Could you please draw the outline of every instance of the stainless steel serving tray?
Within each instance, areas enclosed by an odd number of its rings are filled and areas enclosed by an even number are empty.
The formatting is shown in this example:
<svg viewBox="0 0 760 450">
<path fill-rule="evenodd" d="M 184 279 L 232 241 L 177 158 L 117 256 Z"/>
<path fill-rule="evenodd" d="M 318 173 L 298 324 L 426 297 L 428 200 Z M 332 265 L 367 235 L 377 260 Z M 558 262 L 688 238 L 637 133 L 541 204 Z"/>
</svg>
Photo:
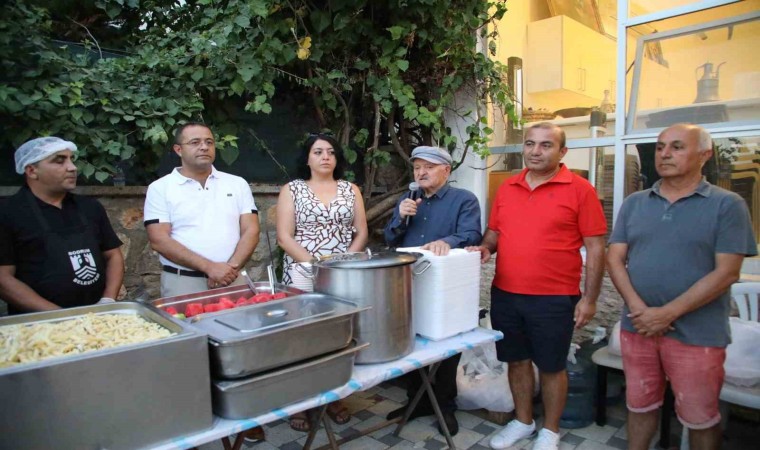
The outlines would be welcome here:
<svg viewBox="0 0 760 450">
<path fill-rule="evenodd" d="M 113 450 L 143 448 L 179 436 L 197 432 L 212 426 L 211 401 L 207 336 L 186 324 L 167 317 L 150 306 L 131 302 L 119 302 L 0 318 L 0 325 L 25 324 L 60 321 L 88 314 L 136 314 L 177 334 L 162 339 L 51 359 L 0 369 L 0 428 L 0 448 L 48 449 L 53 448 L 91 449 L 106 448 Z"/>
<path fill-rule="evenodd" d="M 154 309 L 142 304 L 134 302 L 117 302 L 111 303 L 43 312 L 17 315 L 0 318 L 0 326 L 23 324 L 28 325 L 59 322 L 84 316 L 88 314 L 126 314 L 137 315 L 149 322 L 156 323 L 175 334 L 166 338 L 136 344 L 132 344 L 111 348 L 64 356 L 55 357 L 32 363 L 26 363 L 6 368 L 0 370 L 0 376 L 7 374 L 39 367 L 53 365 L 63 361 L 74 361 L 102 355 L 117 353 L 125 349 L 149 347 L 163 344 L 165 341 L 186 335 L 195 335 L 198 331 L 184 325 L 179 321 L 168 318 L 164 315 L 160 314 Z"/>
<path fill-rule="evenodd" d="M 247 298 L 260 293 L 271 293 L 270 282 L 254 282 L 255 291 L 251 290 L 247 285 L 241 285 L 231 286 L 172 297 L 165 297 L 153 300 L 149 304 L 163 311 L 169 307 L 174 307 L 178 313 L 184 314 L 186 306 L 190 303 L 200 303 L 204 305 L 217 302 L 223 297 L 227 297 L 234 301 L 241 297 Z M 301 290 L 285 284 L 274 283 L 276 293 L 285 292 L 289 297 L 305 293 Z M 212 313 L 205 313 L 194 317 L 201 317 L 207 314 L 214 314 Z"/>
<path fill-rule="evenodd" d="M 345 348 L 352 341 L 354 316 L 370 307 L 359 308 L 353 303 L 324 294 L 307 293 L 265 303 L 192 317 L 191 324 L 209 335 L 210 357 L 213 376 L 220 378 L 240 378 Z"/>
<path fill-rule="evenodd" d="M 360 345 L 355 344 L 345 349 L 300 363 L 243 379 L 231 381 L 215 380 L 212 384 L 213 411 L 216 415 L 230 419 L 240 419 L 254 417 L 280 407 L 303 400 L 326 391 L 337 388 L 348 382 L 351 376 L 355 354 L 370 344 L 365 343 Z"/>
</svg>

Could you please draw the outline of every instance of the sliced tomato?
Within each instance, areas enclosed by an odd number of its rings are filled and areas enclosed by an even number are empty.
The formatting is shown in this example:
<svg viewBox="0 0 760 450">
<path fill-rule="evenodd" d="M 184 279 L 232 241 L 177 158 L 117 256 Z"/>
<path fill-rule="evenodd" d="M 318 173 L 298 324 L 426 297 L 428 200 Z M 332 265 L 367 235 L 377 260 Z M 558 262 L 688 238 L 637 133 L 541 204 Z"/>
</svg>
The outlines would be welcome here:
<svg viewBox="0 0 760 450">
<path fill-rule="evenodd" d="M 249 299 L 252 303 L 263 303 L 268 301 L 271 299 L 271 295 L 266 293 L 260 293 L 255 295 Z"/>
<path fill-rule="evenodd" d="M 244 297 L 240 297 L 235 303 L 236 307 L 243 306 L 250 304 L 250 302 L 248 298 Z"/>
<path fill-rule="evenodd" d="M 223 298 L 217 303 L 220 305 L 220 309 L 231 309 L 235 307 L 236 306 L 235 302 L 234 302 L 227 298 Z"/>
<path fill-rule="evenodd" d="M 271 296 L 271 300 L 283 299 L 284 298 L 288 297 L 288 295 L 287 294 L 283 292 L 278 292 L 280 293 L 275 293 L 275 294 Z"/>
<path fill-rule="evenodd" d="M 178 310 L 174 307 L 170 306 L 165 308 L 165 311 L 169 314 L 174 316 L 174 315 L 178 314 Z"/>
<path fill-rule="evenodd" d="M 186 317 L 192 317 L 196 315 L 202 314 L 204 312 L 204 308 L 202 304 L 200 303 L 191 303 L 187 305 L 185 309 L 185 313 Z"/>
<path fill-rule="evenodd" d="M 216 312 L 222 309 L 220 304 L 216 303 L 210 303 L 203 306 L 204 312 L 208 313 L 211 312 Z"/>
</svg>

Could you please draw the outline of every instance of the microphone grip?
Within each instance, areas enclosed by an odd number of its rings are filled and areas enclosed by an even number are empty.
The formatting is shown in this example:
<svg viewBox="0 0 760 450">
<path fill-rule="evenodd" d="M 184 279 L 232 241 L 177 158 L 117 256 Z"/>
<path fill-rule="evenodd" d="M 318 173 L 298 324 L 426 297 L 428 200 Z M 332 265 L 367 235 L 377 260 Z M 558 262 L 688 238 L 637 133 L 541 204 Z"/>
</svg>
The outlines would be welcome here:
<svg viewBox="0 0 760 450">
<path fill-rule="evenodd" d="M 416 201 L 418 193 L 418 192 L 416 189 L 415 191 L 411 191 L 409 198 L 410 199 L 414 201 Z M 405 226 L 409 226 L 412 216 L 407 216 L 405 219 Z"/>
</svg>

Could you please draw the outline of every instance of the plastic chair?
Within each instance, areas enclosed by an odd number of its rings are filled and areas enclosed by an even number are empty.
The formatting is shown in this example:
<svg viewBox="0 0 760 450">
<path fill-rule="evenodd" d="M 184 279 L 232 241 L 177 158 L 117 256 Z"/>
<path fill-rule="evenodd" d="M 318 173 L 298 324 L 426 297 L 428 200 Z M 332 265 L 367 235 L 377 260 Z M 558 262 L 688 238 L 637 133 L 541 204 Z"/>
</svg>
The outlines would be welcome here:
<svg viewBox="0 0 760 450">
<path fill-rule="evenodd" d="M 740 319 L 757 322 L 760 321 L 758 314 L 758 307 L 759 303 L 758 299 L 760 295 L 760 282 L 746 282 L 744 283 L 735 283 L 731 288 L 731 292 L 732 300 L 736 303 Z"/>
<path fill-rule="evenodd" d="M 758 298 L 760 295 L 760 282 L 734 283 L 731 288 L 731 297 L 737 307 L 740 319 L 751 321 L 758 322 Z M 734 404 L 755 409 L 760 409 L 760 387 L 743 387 L 725 383 L 720 392 L 722 423 L 724 428 L 727 421 L 728 413 L 727 403 Z M 688 450 L 688 428 L 684 427 L 682 433 L 681 446 L 681 450 Z"/>
</svg>

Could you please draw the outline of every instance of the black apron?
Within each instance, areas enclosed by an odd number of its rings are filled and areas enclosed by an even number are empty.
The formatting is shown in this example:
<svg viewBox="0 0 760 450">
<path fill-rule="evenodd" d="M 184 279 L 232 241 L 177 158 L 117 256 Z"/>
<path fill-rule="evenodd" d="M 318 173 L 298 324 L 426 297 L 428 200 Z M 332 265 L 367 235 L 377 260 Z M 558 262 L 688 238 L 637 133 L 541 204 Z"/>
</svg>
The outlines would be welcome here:
<svg viewBox="0 0 760 450">
<path fill-rule="evenodd" d="M 64 308 L 91 305 L 99 301 L 105 289 L 105 262 L 97 239 L 80 208 L 76 208 L 81 224 L 75 227 L 64 230 L 53 230 L 45 219 L 35 197 L 31 191 L 27 191 L 27 199 L 43 233 L 46 256 L 41 277 L 28 284 L 32 289 L 45 299 Z"/>
</svg>

